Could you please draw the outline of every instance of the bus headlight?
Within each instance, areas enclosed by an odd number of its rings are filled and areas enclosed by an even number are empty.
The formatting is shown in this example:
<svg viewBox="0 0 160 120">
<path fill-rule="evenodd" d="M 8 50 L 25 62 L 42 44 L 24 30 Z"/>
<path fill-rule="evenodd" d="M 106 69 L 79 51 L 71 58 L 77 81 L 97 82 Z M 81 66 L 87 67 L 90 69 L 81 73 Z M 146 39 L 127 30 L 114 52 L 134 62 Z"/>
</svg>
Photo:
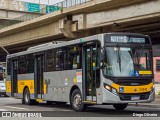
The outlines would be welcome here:
<svg viewBox="0 0 160 120">
<path fill-rule="evenodd" d="M 111 87 L 107 85 L 105 85 L 105 88 L 109 91 L 111 91 Z"/>
<path fill-rule="evenodd" d="M 104 88 L 112 93 L 116 95 L 118 95 L 117 92 L 117 90 L 110 86 L 104 83 Z"/>
</svg>

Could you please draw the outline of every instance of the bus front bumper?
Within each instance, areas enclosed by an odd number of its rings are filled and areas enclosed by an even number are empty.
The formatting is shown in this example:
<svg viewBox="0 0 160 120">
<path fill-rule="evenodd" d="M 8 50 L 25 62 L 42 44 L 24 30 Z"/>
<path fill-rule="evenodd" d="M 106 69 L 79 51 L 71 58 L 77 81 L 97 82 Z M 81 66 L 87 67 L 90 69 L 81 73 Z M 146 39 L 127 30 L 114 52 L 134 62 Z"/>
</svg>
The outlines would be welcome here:
<svg viewBox="0 0 160 120">
<path fill-rule="evenodd" d="M 151 92 L 153 93 L 148 93 L 148 95 L 147 99 L 141 99 L 137 100 L 127 99 L 126 100 L 121 98 L 125 97 L 123 98 L 127 97 L 126 98 L 128 97 L 129 98 L 138 96 L 140 99 L 142 94 L 131 95 L 130 93 L 130 95 L 120 94 L 122 95 L 118 94 L 116 95 L 106 90 L 104 90 L 103 95 L 102 103 L 105 104 L 113 104 L 128 103 L 149 103 L 153 101 L 154 101 L 155 97 L 155 91 Z"/>
</svg>

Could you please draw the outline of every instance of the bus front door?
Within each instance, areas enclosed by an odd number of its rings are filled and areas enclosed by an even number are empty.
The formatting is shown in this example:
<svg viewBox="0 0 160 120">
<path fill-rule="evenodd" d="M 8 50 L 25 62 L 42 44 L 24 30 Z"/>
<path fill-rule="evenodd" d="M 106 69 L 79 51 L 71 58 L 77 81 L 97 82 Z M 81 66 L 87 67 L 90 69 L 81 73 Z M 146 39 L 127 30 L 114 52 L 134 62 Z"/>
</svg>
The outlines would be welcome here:
<svg viewBox="0 0 160 120">
<path fill-rule="evenodd" d="M 83 91 L 83 100 L 88 102 L 88 101 L 92 102 L 96 102 L 97 101 L 96 92 L 96 82 L 97 76 L 96 78 L 97 74 L 96 76 L 97 72 L 96 68 L 97 60 L 97 45 L 92 45 L 88 46 L 84 46 L 83 49 L 83 59 L 84 57 L 83 61 L 84 65 L 83 66 L 83 76 L 84 74 L 83 81 L 83 87 L 85 91 Z"/>
<path fill-rule="evenodd" d="M 36 55 L 35 58 L 34 75 L 35 73 L 34 77 L 35 83 L 34 81 L 35 85 L 34 89 L 35 87 L 34 91 L 35 89 L 35 98 L 39 99 L 43 99 L 43 93 L 44 95 L 43 88 L 44 90 L 43 83 L 43 72 L 44 60 L 44 56 L 42 55 Z"/>
<path fill-rule="evenodd" d="M 17 95 L 18 91 L 18 60 L 12 60 L 11 69 L 11 95 L 12 97 L 16 97 L 18 94 Z"/>
</svg>

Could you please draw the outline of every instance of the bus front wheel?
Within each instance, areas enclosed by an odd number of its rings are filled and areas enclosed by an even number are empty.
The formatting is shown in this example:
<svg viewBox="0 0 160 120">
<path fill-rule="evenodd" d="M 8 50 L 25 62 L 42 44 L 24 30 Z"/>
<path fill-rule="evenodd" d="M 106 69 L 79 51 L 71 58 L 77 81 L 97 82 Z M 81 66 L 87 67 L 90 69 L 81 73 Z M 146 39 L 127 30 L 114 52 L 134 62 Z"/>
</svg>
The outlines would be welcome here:
<svg viewBox="0 0 160 120">
<path fill-rule="evenodd" d="M 113 107 L 117 110 L 123 110 L 128 106 L 127 102 L 126 104 L 113 104 Z"/>
<path fill-rule="evenodd" d="M 81 93 L 79 89 L 75 89 L 72 93 L 71 98 L 71 104 L 72 108 L 76 111 L 80 111 L 80 112 L 85 110 L 85 104 L 82 103 L 82 97 Z"/>
</svg>

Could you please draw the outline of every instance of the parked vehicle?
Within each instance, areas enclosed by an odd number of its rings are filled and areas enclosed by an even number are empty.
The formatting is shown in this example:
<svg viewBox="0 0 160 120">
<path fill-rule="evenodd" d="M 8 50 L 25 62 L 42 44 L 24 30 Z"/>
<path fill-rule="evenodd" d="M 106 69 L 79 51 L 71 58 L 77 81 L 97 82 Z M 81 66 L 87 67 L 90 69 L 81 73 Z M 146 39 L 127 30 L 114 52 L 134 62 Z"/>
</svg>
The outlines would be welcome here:
<svg viewBox="0 0 160 120">
<path fill-rule="evenodd" d="M 6 77 L 5 70 L 6 72 L 6 68 L 1 66 L 0 67 L 0 81 L 4 81 Z"/>
<path fill-rule="evenodd" d="M 0 98 L 3 94 L 3 96 L 6 96 L 6 85 L 4 81 L 0 81 Z"/>
</svg>

